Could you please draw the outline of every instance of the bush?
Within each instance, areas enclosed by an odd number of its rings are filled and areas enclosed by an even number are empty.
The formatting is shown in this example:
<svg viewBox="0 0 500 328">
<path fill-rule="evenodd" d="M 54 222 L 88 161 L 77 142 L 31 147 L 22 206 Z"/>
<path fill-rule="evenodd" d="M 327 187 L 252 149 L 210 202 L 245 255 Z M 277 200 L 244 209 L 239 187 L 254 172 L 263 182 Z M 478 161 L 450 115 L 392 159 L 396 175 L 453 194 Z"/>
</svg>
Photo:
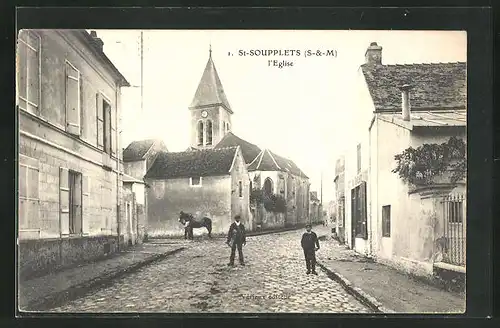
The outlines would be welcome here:
<svg viewBox="0 0 500 328">
<path fill-rule="evenodd" d="M 279 213 L 286 213 L 286 201 L 283 196 L 279 195 L 272 194 L 268 196 L 264 196 L 264 207 L 268 212 Z"/>
<path fill-rule="evenodd" d="M 451 137 L 447 142 L 440 144 L 424 144 L 416 149 L 411 147 L 406 149 L 401 153 L 394 156 L 398 166 L 391 172 L 397 173 L 402 180 L 414 185 L 420 185 L 431 184 L 434 177 L 439 176 L 446 172 L 451 172 L 450 182 L 453 183 L 464 178 L 466 173 L 466 145 L 464 141 L 455 137 Z"/>
</svg>

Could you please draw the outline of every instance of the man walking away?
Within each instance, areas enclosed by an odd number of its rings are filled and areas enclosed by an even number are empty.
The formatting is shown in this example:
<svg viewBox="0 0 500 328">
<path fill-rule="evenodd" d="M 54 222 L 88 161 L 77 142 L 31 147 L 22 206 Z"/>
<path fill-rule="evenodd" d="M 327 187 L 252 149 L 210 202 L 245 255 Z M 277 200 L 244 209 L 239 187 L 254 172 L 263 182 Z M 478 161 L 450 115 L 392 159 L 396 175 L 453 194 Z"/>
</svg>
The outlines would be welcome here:
<svg viewBox="0 0 500 328">
<path fill-rule="evenodd" d="M 315 252 L 320 249 L 319 241 L 316 234 L 311 230 L 312 228 L 311 224 L 306 224 L 306 231 L 303 235 L 301 241 L 301 245 L 304 251 L 306 263 L 307 270 L 306 274 L 310 274 L 311 272 L 316 275 L 318 274 L 315 269 L 316 263 Z"/>
<path fill-rule="evenodd" d="M 240 221 L 240 216 L 236 214 L 235 221 L 230 226 L 226 243 L 231 247 L 231 253 L 230 257 L 229 266 L 234 266 L 235 252 L 238 248 L 238 253 L 240 265 L 244 266 L 244 259 L 242 250 L 242 246 L 246 244 L 246 236 L 245 229 L 244 225 Z"/>
</svg>

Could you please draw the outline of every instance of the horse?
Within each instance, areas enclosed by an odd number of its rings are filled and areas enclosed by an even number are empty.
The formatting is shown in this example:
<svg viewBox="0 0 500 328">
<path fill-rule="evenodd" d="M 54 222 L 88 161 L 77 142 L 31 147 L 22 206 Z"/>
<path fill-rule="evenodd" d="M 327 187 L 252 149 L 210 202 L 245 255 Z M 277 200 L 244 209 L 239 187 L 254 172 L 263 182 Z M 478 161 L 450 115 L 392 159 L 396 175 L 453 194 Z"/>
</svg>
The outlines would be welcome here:
<svg viewBox="0 0 500 328">
<path fill-rule="evenodd" d="M 181 211 L 179 217 L 179 221 L 185 228 L 185 236 L 184 234 L 185 239 L 193 239 L 193 228 L 206 228 L 208 231 L 208 238 L 212 238 L 211 234 L 212 228 L 212 220 L 207 217 L 203 217 L 201 221 L 196 221 L 192 214 Z"/>
</svg>

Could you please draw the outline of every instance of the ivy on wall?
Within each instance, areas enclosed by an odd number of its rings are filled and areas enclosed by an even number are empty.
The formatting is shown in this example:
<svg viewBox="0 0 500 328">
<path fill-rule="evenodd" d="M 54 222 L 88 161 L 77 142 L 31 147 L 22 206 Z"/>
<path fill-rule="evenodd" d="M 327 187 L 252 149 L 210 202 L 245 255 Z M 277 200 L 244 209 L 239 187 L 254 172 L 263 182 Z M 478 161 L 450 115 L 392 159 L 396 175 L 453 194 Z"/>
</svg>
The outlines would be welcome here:
<svg viewBox="0 0 500 328">
<path fill-rule="evenodd" d="M 432 184 L 435 178 L 449 171 L 450 175 L 450 182 L 453 183 L 466 177 L 466 143 L 461 139 L 452 136 L 448 141 L 440 144 L 435 143 L 431 144 L 424 144 L 417 148 L 410 147 L 394 157 L 397 163 L 397 167 L 391 171 L 397 173 L 402 180 L 413 185 L 427 185 Z"/>
<path fill-rule="evenodd" d="M 250 203 L 253 205 L 263 204 L 266 211 L 276 213 L 286 213 L 286 201 L 283 196 L 274 194 L 266 195 L 262 189 L 253 189 L 250 195 Z"/>
</svg>

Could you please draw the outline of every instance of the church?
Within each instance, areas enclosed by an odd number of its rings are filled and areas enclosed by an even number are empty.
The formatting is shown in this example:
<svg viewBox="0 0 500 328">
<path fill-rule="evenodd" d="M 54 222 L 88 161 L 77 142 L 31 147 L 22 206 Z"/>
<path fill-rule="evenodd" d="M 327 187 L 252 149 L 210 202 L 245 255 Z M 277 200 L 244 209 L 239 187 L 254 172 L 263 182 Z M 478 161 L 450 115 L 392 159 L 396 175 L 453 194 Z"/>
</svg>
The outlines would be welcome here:
<svg viewBox="0 0 500 328">
<path fill-rule="evenodd" d="M 198 218 L 206 216 L 212 219 L 212 234 L 226 233 L 235 215 L 240 215 L 248 230 L 277 228 L 302 225 L 309 222 L 309 179 L 293 161 L 280 156 L 268 149 L 263 149 L 239 137 L 233 132 L 231 118 L 234 113 L 229 103 L 214 63 L 210 48 L 208 61 L 190 106 L 190 146 L 183 152 L 160 151 L 144 178 L 147 185 L 148 237 L 164 237 L 183 234 L 183 229 L 178 221 L 179 211 L 191 213 Z M 251 195 L 260 193 L 275 201 L 280 198 L 284 204 L 283 208 L 277 210 L 271 205 L 265 207 Z"/>
</svg>

